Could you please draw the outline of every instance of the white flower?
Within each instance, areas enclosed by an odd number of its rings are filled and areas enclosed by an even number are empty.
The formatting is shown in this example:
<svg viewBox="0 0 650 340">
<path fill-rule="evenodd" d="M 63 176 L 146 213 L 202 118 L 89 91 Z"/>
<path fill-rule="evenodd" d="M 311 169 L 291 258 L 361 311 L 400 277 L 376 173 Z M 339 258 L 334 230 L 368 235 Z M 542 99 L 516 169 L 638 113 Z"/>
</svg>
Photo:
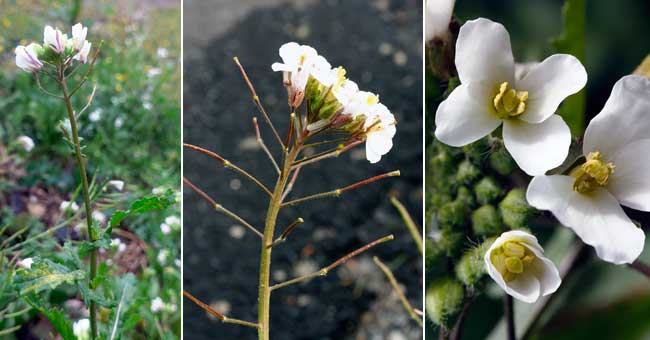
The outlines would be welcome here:
<svg viewBox="0 0 650 340">
<path fill-rule="evenodd" d="M 62 33 L 59 29 L 55 29 L 48 25 L 44 30 L 44 44 L 49 46 L 58 54 L 63 53 L 65 49 L 68 42 L 67 35 Z"/>
<path fill-rule="evenodd" d="M 115 119 L 114 126 L 118 129 L 122 127 L 124 123 L 124 118 L 122 117 L 118 117 Z"/>
<path fill-rule="evenodd" d="M 25 47 L 21 45 L 16 47 L 15 52 L 16 55 L 15 60 L 17 66 L 23 70 L 27 72 L 37 72 L 42 68 L 43 64 L 38 57 L 38 50 L 42 48 L 40 45 L 33 43 Z"/>
<path fill-rule="evenodd" d="M 175 265 L 180 268 L 182 264 L 181 260 L 179 259 L 175 259 L 174 262 Z"/>
<path fill-rule="evenodd" d="M 363 127 L 366 129 L 366 157 L 370 163 L 377 163 L 381 158 L 381 157 L 389 152 L 393 145 L 392 139 L 396 132 L 396 122 L 392 113 L 382 104 L 378 103 L 373 105 L 370 115 L 366 120 Z"/>
<path fill-rule="evenodd" d="M 449 30 L 449 26 L 451 19 L 455 3 L 455 0 L 427 0 L 425 16 L 425 35 L 426 41 L 430 41 L 436 38 L 445 38 Z"/>
<path fill-rule="evenodd" d="M 157 260 L 161 265 L 165 265 L 170 254 L 168 250 L 167 249 L 163 249 L 158 253 L 157 258 Z"/>
<path fill-rule="evenodd" d="M 331 82 L 330 74 L 331 66 L 326 59 L 319 55 L 315 49 L 306 45 L 300 45 L 294 42 L 289 42 L 281 46 L 279 50 L 279 54 L 282 59 L 283 63 L 276 63 L 272 64 L 272 71 L 283 71 L 285 76 L 289 79 L 292 91 L 292 96 L 291 101 L 294 106 L 298 106 L 302 101 L 306 85 L 310 75 L 322 82 L 326 83 Z"/>
<path fill-rule="evenodd" d="M 172 215 L 165 218 L 165 223 L 169 224 L 170 225 L 180 225 L 181 222 L 179 217 L 174 215 Z"/>
<path fill-rule="evenodd" d="M 152 189 L 152 194 L 156 195 L 160 195 L 164 193 L 165 192 L 165 188 L 163 187 L 156 187 Z"/>
<path fill-rule="evenodd" d="M 30 137 L 26 136 L 21 136 L 17 138 L 17 142 L 21 145 L 24 150 L 28 152 L 32 150 L 33 149 L 35 145 L 33 141 Z"/>
<path fill-rule="evenodd" d="M 529 303 L 536 302 L 540 296 L 545 296 L 555 292 L 562 282 L 559 273 L 553 262 L 543 256 L 543 249 L 539 244 L 535 236 L 522 231 L 507 231 L 496 239 L 485 254 L 484 260 L 488 274 L 506 293 L 522 301 Z"/>
<path fill-rule="evenodd" d="M 167 49 L 163 47 L 159 47 L 157 50 L 157 54 L 159 58 L 167 58 L 169 54 L 169 53 Z"/>
<path fill-rule="evenodd" d="M 151 305 L 150 309 L 152 313 L 157 313 L 161 311 L 165 308 L 165 304 L 161 298 L 160 297 L 156 297 L 151 301 Z"/>
<path fill-rule="evenodd" d="M 34 262 L 32 258 L 27 258 L 17 261 L 16 266 L 20 268 L 31 269 L 31 267 L 33 263 Z"/>
<path fill-rule="evenodd" d="M 72 39 L 73 47 L 75 51 L 80 51 L 84 45 L 85 45 L 86 41 L 87 32 L 88 28 L 83 26 L 81 23 L 78 23 L 73 26 L 72 27 Z"/>
<path fill-rule="evenodd" d="M 621 205 L 644 211 L 650 211 L 650 177 L 647 172 L 650 167 L 650 86 L 650 80 L 637 76 L 625 76 L 615 84 L 611 94 L 602 111 L 592 119 L 584 135 L 583 152 L 586 157 L 585 163 L 574 168 L 569 176 L 558 175 L 548 176 L 539 176 L 532 179 L 527 191 L 527 199 L 532 206 L 542 210 L 550 210 L 561 223 L 570 228 L 586 243 L 594 247 L 598 256 L 604 260 L 615 264 L 632 263 L 643 250 L 645 238 L 643 231 L 634 224 L 622 209 Z"/>
<path fill-rule="evenodd" d="M 88 55 L 90 51 L 91 45 L 91 43 L 87 41 L 84 41 L 82 46 L 78 53 L 75 55 L 73 59 L 77 60 L 84 64 L 87 63 L 88 59 Z"/>
<path fill-rule="evenodd" d="M 111 187 L 118 191 L 122 191 L 124 187 L 124 181 L 118 180 L 112 180 L 107 183 L 107 187 Z"/>
<path fill-rule="evenodd" d="M 578 59 L 569 55 L 556 54 L 549 57 L 520 79 L 515 78 L 514 61 L 508 32 L 502 25 L 482 18 L 468 22 L 461 27 L 457 42 L 455 63 L 461 83 L 438 108 L 435 119 L 436 127 L 435 136 L 444 143 L 456 147 L 471 143 L 487 135 L 503 124 L 503 138 L 505 146 L 521 169 L 531 175 L 538 175 L 560 165 L 566 158 L 571 140 L 569 128 L 560 116 L 554 114 L 561 102 L 567 97 L 583 88 L 587 80 L 586 71 Z"/>
<path fill-rule="evenodd" d="M 96 122 L 100 120 L 102 115 L 103 110 L 100 108 L 98 108 L 90 113 L 89 116 L 89 120 L 92 122 Z"/>
<path fill-rule="evenodd" d="M 166 223 L 162 223 L 160 226 L 161 232 L 166 235 L 170 233 L 171 233 L 171 229 L 170 225 Z"/>
<path fill-rule="evenodd" d="M 73 333 L 77 338 L 79 340 L 90 340 L 90 323 L 89 319 L 81 319 L 73 323 Z"/>
<path fill-rule="evenodd" d="M 63 201 L 60 204 L 59 210 L 64 211 L 70 210 L 74 212 L 78 211 L 79 207 L 76 203 L 77 202 Z"/>
<path fill-rule="evenodd" d="M 105 221 L 106 223 L 106 215 L 100 211 L 93 211 L 92 216 L 93 218 L 101 224 L 103 224 Z"/>
</svg>

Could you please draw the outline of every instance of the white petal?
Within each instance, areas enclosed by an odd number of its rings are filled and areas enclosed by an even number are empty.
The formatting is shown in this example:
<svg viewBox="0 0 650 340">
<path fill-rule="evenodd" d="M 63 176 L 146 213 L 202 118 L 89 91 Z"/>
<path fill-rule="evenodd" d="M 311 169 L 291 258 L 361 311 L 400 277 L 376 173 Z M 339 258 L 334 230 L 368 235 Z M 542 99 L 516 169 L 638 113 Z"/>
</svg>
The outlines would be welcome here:
<svg viewBox="0 0 650 340">
<path fill-rule="evenodd" d="M 597 116 L 592 119 L 585 133 L 583 149 L 585 155 L 594 151 L 600 151 L 606 159 L 610 159 L 619 149 L 632 142 L 650 138 L 650 80 L 640 76 L 631 75 L 621 78 L 614 86 L 612 92 L 603 109 Z"/>
<path fill-rule="evenodd" d="M 524 63 L 515 63 L 515 77 L 516 81 L 521 79 L 525 76 L 533 69 L 538 66 L 541 62 L 526 62 Z"/>
<path fill-rule="evenodd" d="M 441 38 L 448 32 L 455 1 L 456 0 L 427 0 L 425 18 L 425 37 L 427 41 L 433 40 L 435 38 Z"/>
<path fill-rule="evenodd" d="M 557 115 L 553 115 L 543 122 L 538 124 L 531 124 L 516 119 L 504 121 L 503 130 L 503 139 L 506 148 L 521 169 L 531 176 L 539 175 L 562 164 L 567 157 L 571 141 L 571 135 L 568 127 L 561 117 Z"/>
<path fill-rule="evenodd" d="M 527 191 L 527 201 L 533 206 L 541 210 L 550 210 L 561 223 L 570 228 L 586 243 L 594 247 L 599 257 L 604 260 L 616 264 L 631 263 L 639 256 L 643 249 L 645 237 L 643 231 L 639 228 L 627 217 L 616 199 L 607 191 L 599 188 L 588 194 L 582 194 L 575 192 L 572 188 L 574 178 L 567 176 L 536 176 L 531 182 Z"/>
<path fill-rule="evenodd" d="M 528 303 L 534 303 L 539 299 L 541 291 L 541 285 L 539 281 L 536 276 L 531 273 L 527 273 L 522 275 L 518 275 L 514 280 L 508 282 L 505 291 L 509 294 L 521 301 Z"/>
<path fill-rule="evenodd" d="M 611 160 L 615 164 L 616 168 L 610 178 L 607 188 L 617 199 L 621 204 L 637 210 L 650 211 L 650 176 L 648 171 L 650 170 L 650 139 L 645 139 L 628 144 L 614 155 Z"/>
<path fill-rule="evenodd" d="M 372 150 L 372 149 L 366 142 L 366 157 L 367 159 L 370 163 L 374 164 L 380 161 L 382 155 L 379 154 Z"/>
<path fill-rule="evenodd" d="M 585 68 L 578 59 L 571 55 L 561 54 L 556 54 L 549 57 L 528 72 L 522 79 L 517 81 L 514 88 L 518 91 L 528 91 L 529 97 L 526 103 L 526 111 L 519 118 L 531 123 L 538 123 L 543 121 L 555 113 L 561 102 L 567 97 L 580 91 L 585 85 L 587 81 L 587 74 Z"/>
<path fill-rule="evenodd" d="M 490 86 L 497 86 L 504 82 L 513 83 L 514 75 L 514 61 L 508 32 L 503 25 L 482 18 L 466 22 L 461 28 L 457 41 L 455 62 L 461 83 L 478 81 L 486 83 Z"/>
<path fill-rule="evenodd" d="M 435 119 L 436 127 L 435 134 L 438 139 L 448 145 L 457 147 L 469 144 L 485 136 L 494 130 L 501 124 L 501 120 L 492 113 L 489 108 L 488 88 L 475 83 L 462 84 L 453 91 L 446 100 L 441 103 L 437 110 Z"/>
<path fill-rule="evenodd" d="M 540 283 L 541 296 L 545 296 L 554 293 L 558 289 L 561 284 L 561 280 L 559 272 L 554 263 L 545 257 L 537 255 L 539 256 L 532 264 L 531 269 Z"/>
</svg>

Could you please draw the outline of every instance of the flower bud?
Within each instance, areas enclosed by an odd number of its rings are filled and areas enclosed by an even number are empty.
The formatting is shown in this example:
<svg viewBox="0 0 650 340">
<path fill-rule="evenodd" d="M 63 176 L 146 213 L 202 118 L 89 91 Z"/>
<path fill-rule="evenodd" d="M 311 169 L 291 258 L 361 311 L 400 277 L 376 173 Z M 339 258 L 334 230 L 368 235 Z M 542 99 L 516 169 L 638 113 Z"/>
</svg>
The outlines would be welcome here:
<svg viewBox="0 0 650 340">
<path fill-rule="evenodd" d="M 464 160 L 459 164 L 458 169 L 456 175 L 456 180 L 460 182 L 465 184 L 469 184 L 475 181 L 480 175 L 480 170 L 468 160 Z"/>
<path fill-rule="evenodd" d="M 512 189 L 499 204 L 499 209 L 504 223 L 511 228 L 520 228 L 525 226 L 529 218 L 531 217 L 535 210 L 529 206 L 525 198 L 525 192 L 520 189 Z"/>
<path fill-rule="evenodd" d="M 479 204 L 488 204 L 493 202 L 498 199 L 503 195 L 503 191 L 496 182 L 495 180 L 489 177 L 485 177 L 475 185 L 474 189 L 476 194 L 477 200 Z"/>
<path fill-rule="evenodd" d="M 445 204 L 439 209 L 437 215 L 438 223 L 443 227 L 462 226 L 464 223 L 468 209 L 462 202 L 458 201 L 454 201 Z"/>
<path fill-rule="evenodd" d="M 503 230 L 503 224 L 499 215 L 495 207 L 491 205 L 484 205 L 472 213 L 472 226 L 474 233 L 478 236 L 492 236 L 500 234 Z"/>
<path fill-rule="evenodd" d="M 469 250 L 465 253 L 455 267 L 455 272 L 457 277 L 465 286 L 472 287 L 476 286 L 484 275 L 487 273 L 485 266 L 484 257 L 486 252 L 494 241 L 495 237 L 487 240 L 480 245 Z"/>
<path fill-rule="evenodd" d="M 431 283 L 427 289 L 425 298 L 426 314 L 432 322 L 439 326 L 448 326 L 447 322 L 459 311 L 464 297 L 464 290 L 461 283 L 450 278 L 442 278 Z"/>
<path fill-rule="evenodd" d="M 467 187 L 463 186 L 462 186 L 458 189 L 457 193 L 456 200 L 463 203 L 468 209 L 471 209 L 476 203 L 476 199 L 475 201 L 474 195 Z"/>
<path fill-rule="evenodd" d="M 504 148 L 500 148 L 494 152 L 490 153 L 489 157 L 489 161 L 491 168 L 501 175 L 506 176 L 511 174 L 516 168 L 516 164 L 512 158 Z"/>
</svg>

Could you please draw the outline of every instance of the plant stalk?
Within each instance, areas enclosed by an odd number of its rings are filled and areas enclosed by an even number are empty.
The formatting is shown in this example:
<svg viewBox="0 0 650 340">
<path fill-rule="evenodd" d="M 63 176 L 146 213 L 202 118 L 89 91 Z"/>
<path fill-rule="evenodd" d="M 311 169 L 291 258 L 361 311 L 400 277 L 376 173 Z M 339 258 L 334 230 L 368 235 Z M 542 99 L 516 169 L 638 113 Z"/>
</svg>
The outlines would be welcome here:
<svg viewBox="0 0 650 340">
<path fill-rule="evenodd" d="M 270 300 L 271 291 L 270 286 L 270 273 L 271 255 L 273 247 L 269 247 L 273 242 L 275 228 L 279 211 L 282 205 L 282 199 L 291 171 L 291 166 L 298 154 L 299 147 L 293 147 L 283 160 L 281 171 L 271 196 L 266 216 L 261 249 L 258 292 L 258 340 L 269 340 Z"/>
<path fill-rule="evenodd" d="M 75 150 L 75 157 L 77 161 L 80 173 L 82 184 L 82 193 L 85 207 L 88 236 L 90 242 L 96 241 L 97 235 L 94 234 L 92 227 L 93 223 L 92 216 L 92 208 L 90 200 L 89 187 L 85 166 L 81 149 L 75 115 L 72 106 L 71 97 L 67 87 L 65 77 L 60 82 L 67 111 L 70 123 L 73 142 Z M 89 289 L 94 291 L 93 282 L 97 274 L 98 259 L 97 258 L 97 249 L 93 249 L 90 253 L 90 262 Z M 91 339 L 97 339 L 98 335 L 97 328 L 96 302 L 91 300 L 89 307 L 90 311 Z"/>
</svg>

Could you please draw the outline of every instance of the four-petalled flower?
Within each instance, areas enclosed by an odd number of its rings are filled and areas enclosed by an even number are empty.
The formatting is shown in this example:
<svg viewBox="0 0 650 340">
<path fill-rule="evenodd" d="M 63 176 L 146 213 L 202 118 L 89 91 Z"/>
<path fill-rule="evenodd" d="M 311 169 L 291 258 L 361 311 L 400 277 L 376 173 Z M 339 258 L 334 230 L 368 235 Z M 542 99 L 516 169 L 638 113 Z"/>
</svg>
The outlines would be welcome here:
<svg viewBox="0 0 650 340">
<path fill-rule="evenodd" d="M 561 223 L 570 228 L 587 244 L 593 246 L 601 259 L 615 264 L 632 263 L 643 251 L 645 236 L 643 231 L 634 224 L 622 209 L 621 205 L 644 211 L 650 211 L 650 178 L 648 172 L 650 162 L 650 80 L 635 75 L 623 77 L 615 84 L 611 94 L 602 111 L 593 118 L 585 132 L 583 150 L 585 162 L 572 170 L 569 175 L 536 176 L 530 183 L 527 193 L 527 200 L 533 206 L 542 210 L 550 210 Z"/>
<path fill-rule="evenodd" d="M 508 294 L 519 300 L 529 303 L 536 302 L 540 296 L 545 296 L 554 293 L 561 284 L 559 273 L 552 261 L 543 256 L 544 250 L 539 244 L 535 236 L 522 231 L 515 230 L 506 232 L 496 239 L 485 254 L 484 260 L 487 272 L 492 279 Z"/>
<path fill-rule="evenodd" d="M 562 164 L 567 156 L 571 140 L 569 128 L 560 116 L 554 114 L 561 102 L 567 97 L 583 88 L 587 80 L 586 71 L 578 59 L 570 55 L 558 54 L 549 57 L 520 78 L 515 77 L 515 65 L 508 32 L 502 25 L 483 18 L 466 22 L 461 28 L 457 41 L 455 62 L 461 84 L 438 107 L 435 119 L 436 126 L 435 135 L 443 143 L 456 147 L 469 144 L 489 134 L 502 125 L 502 133 L 505 146 L 521 169 L 531 175 L 539 175 Z"/>
</svg>

